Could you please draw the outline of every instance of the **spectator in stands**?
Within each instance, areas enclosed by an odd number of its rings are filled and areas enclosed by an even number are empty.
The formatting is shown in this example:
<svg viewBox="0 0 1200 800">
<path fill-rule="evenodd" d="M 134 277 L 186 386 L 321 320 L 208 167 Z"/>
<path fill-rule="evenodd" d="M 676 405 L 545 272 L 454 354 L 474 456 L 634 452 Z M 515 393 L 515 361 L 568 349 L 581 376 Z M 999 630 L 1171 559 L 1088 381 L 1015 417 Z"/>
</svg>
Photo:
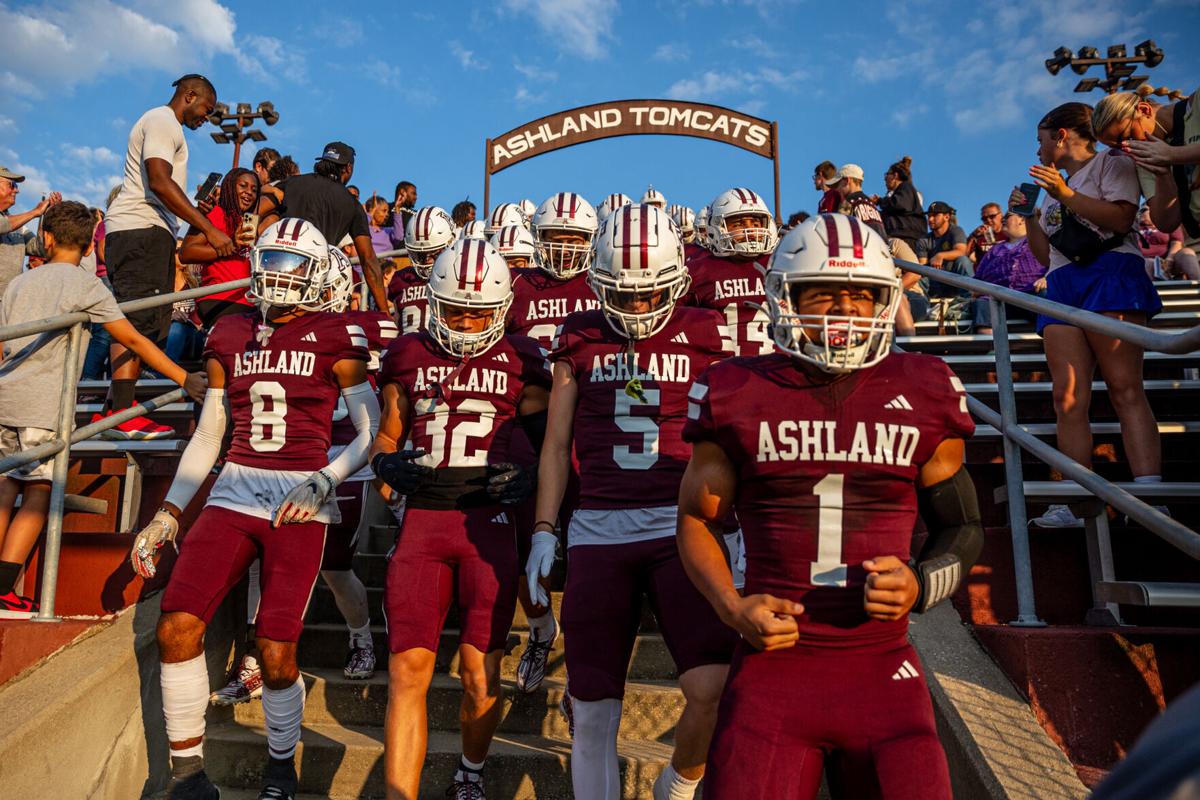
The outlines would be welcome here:
<svg viewBox="0 0 1200 800">
<path fill-rule="evenodd" d="M 81 380 L 100 380 L 107 376 L 110 359 L 111 338 L 102 324 L 91 323 L 91 338 L 86 351 Z M 96 261 L 96 275 L 111 292 L 112 287 L 107 275 L 107 268 L 105 260 L 105 214 L 101 214 L 101 218 L 96 228 L 93 239 L 93 245 Z M 109 191 L 104 209 L 110 208 L 121 188 L 118 184 Z"/>
<path fill-rule="evenodd" d="M 243 168 L 234 168 L 223 178 L 217 203 L 207 215 L 207 219 L 216 227 L 234 240 L 236 248 L 230 255 L 221 255 L 209 242 L 203 232 L 190 227 L 180 247 L 179 260 L 186 264 L 199 266 L 201 270 L 200 286 L 209 286 L 250 277 L 249 252 L 257 238 L 257 225 L 247 224 L 243 217 L 259 206 L 260 190 L 257 173 Z M 245 312 L 252 307 L 244 288 L 224 291 L 203 298 L 196 302 L 196 311 L 205 330 L 210 330 L 219 318 L 231 314 Z"/>
<path fill-rule="evenodd" d="M 197 324 L 196 308 L 197 300 L 177 300 L 172 306 L 172 321 L 165 350 L 168 357 L 177 363 L 189 365 L 201 363 L 205 334 Z M 197 265 L 187 264 L 179 260 L 177 255 L 177 268 L 175 286 L 175 292 L 200 287 L 200 269 Z"/>
<path fill-rule="evenodd" d="M 346 186 L 346 190 L 352 195 L 356 202 L 360 200 L 360 192 L 359 188 L 355 185 L 350 184 Z"/>
<path fill-rule="evenodd" d="M 812 216 L 807 212 L 803 211 L 799 211 L 792 214 L 788 217 L 785 229 L 788 230 L 795 227 Z"/>
<path fill-rule="evenodd" d="M 815 189 L 823 194 L 818 202 L 817 213 L 825 213 L 836 212 L 840 206 L 842 198 L 840 193 L 833 186 L 837 172 L 835 165 L 829 161 L 823 161 L 814 168 L 814 172 L 812 177 Z"/>
<path fill-rule="evenodd" d="M 967 255 L 967 238 L 963 229 L 952 221 L 955 210 L 945 202 L 935 201 L 930 204 L 927 214 L 930 232 L 917 241 L 914 250 L 919 262 L 945 271 L 967 276 L 973 275 L 974 267 Z M 926 287 L 926 293 L 931 297 L 966 298 L 970 293 L 937 281 L 931 281 Z"/>
<path fill-rule="evenodd" d="M 0 327 L 74 313 L 84 313 L 107 328 L 111 335 L 148 364 L 185 388 L 197 403 L 203 398 L 207 383 L 204 375 L 187 373 L 133 327 L 117 306 L 114 297 L 93 272 L 80 268 L 80 261 L 91 248 L 96 219 L 83 203 L 64 201 L 46 211 L 42 225 L 42 234 L 49 261 L 34 272 L 24 272 L 9 283 L 0 304 Z M 0 372 L 0 459 L 53 441 L 58 423 L 60 397 L 66 360 L 67 328 L 4 341 Z M 51 456 L 13 469 L 0 478 L 0 618 L 28 617 L 38 609 L 35 602 L 14 592 L 15 583 L 44 524 L 48 508 L 51 482 Z M 17 496 L 22 496 L 20 511 L 12 515 Z"/>
<path fill-rule="evenodd" d="M 1026 293 L 1044 295 L 1046 286 L 1046 267 L 1038 261 L 1029 247 L 1025 217 L 1009 212 L 1003 216 L 1002 228 L 1005 238 L 989 248 L 975 268 L 975 277 L 979 280 Z M 976 296 L 973 315 L 975 333 L 992 334 L 991 308 L 987 295 Z M 1006 310 L 1009 319 L 1036 320 L 1036 313 L 1010 304 Z"/>
<path fill-rule="evenodd" d="M 1045 196 L 1033 224 L 1028 225 L 1028 239 L 1032 252 L 1048 269 L 1047 299 L 1143 326 L 1162 307 L 1146 269 L 1133 231 L 1140 192 L 1134 163 L 1114 148 L 1097 154 L 1090 105 L 1074 102 L 1057 106 L 1042 118 L 1037 127 L 1039 163 L 1028 171 Z M 1037 326 L 1044 339 L 1046 358 L 1052 375 L 1059 450 L 1086 467 L 1091 467 L 1093 444 L 1089 416 L 1092 380 L 1098 364 L 1107 385 L 1109 398 L 1119 418 L 1125 451 L 1136 483 L 1161 481 L 1161 445 L 1157 425 L 1143 388 L 1143 347 L 1084 329 L 1063 321 L 1039 314 Z M 1054 506 L 1034 523 L 1044 527 L 1077 527 L 1083 524 L 1066 506 Z M 1015 187 L 1009 199 L 1010 210 L 1022 206 L 1025 196 Z"/>
<path fill-rule="evenodd" d="M 1184 236 L 1182 225 L 1169 233 L 1159 230 L 1152 222 L 1148 207 L 1144 206 L 1139 210 L 1137 228 L 1139 245 L 1146 264 L 1147 274 L 1153 279 L 1164 279 L 1175 276 L 1169 273 L 1169 268 L 1174 271 L 1177 260 L 1177 256 L 1183 249 Z M 1189 259 L 1185 256 L 1181 261 L 1181 268 L 1187 269 Z M 1200 276 L 1194 274 L 1184 276 L 1190 280 Z M 1195 262 L 1194 254 L 1189 261 Z"/>
<path fill-rule="evenodd" d="M 388 223 L 400 237 L 402 242 L 409 217 L 415 213 L 418 196 L 417 187 L 409 181 L 400 181 L 395 188 L 391 219 Z"/>
<path fill-rule="evenodd" d="M 374 194 L 365 202 L 365 207 L 368 217 L 370 236 L 376 253 L 386 252 L 403 247 L 404 239 L 402 230 L 397 230 L 391 225 L 392 209 L 384 197 Z"/>
<path fill-rule="evenodd" d="M 922 197 L 913 184 L 911 172 L 911 157 L 905 156 L 898 162 L 891 165 L 885 174 L 884 178 L 887 194 L 882 197 L 875 195 L 871 197 L 878 205 L 888 236 L 903 241 L 910 249 L 915 251 L 917 241 L 926 234 L 926 222 Z"/>
<path fill-rule="evenodd" d="M 476 206 L 468 199 L 464 199 L 456 204 L 452 209 L 451 216 L 452 220 L 456 227 L 460 228 L 469 222 L 475 221 L 476 217 Z"/>
<path fill-rule="evenodd" d="M 272 164 L 268 172 L 268 181 L 260 184 L 261 195 L 258 209 L 259 219 L 263 220 L 283 202 L 283 191 L 278 187 L 281 182 L 300 173 L 299 167 L 290 155 L 285 155 Z M 266 227 L 260 224 L 260 230 Z"/>
<path fill-rule="evenodd" d="M 253 160 L 253 169 L 259 180 L 260 185 L 266 185 L 270 180 L 270 169 L 280 158 L 280 153 L 276 150 L 268 146 L 257 151 Z"/>
<path fill-rule="evenodd" d="M 168 104 L 147 111 L 134 125 L 129 137 L 123 186 L 106 216 L 106 263 L 117 301 L 135 300 L 171 292 L 174 286 L 176 239 L 179 218 L 200 230 L 218 255 L 227 256 L 235 250 L 233 240 L 209 221 L 191 202 L 185 193 L 188 150 L 182 126 L 195 130 L 205 123 L 216 103 L 216 90 L 204 76 L 190 74 L 174 82 L 175 92 Z M 114 343 L 111 354 L 113 376 L 107 414 L 133 406 L 135 385 L 141 369 L 140 359 L 119 343 Z M 141 334 L 160 345 L 165 345 L 172 313 L 169 304 L 131 313 L 128 320 Z M 173 429 L 137 417 L 113 429 L 109 435 L 122 435 L 134 439 L 173 435 Z"/>
<path fill-rule="evenodd" d="M 1004 213 L 998 203 L 988 203 L 982 207 L 980 213 L 981 225 L 976 228 L 967 239 L 967 255 L 976 266 L 984 254 L 993 247 L 996 243 L 1005 241 L 1004 221 Z"/>
<path fill-rule="evenodd" d="M 386 311 L 389 307 L 378 261 L 372 244 L 366 212 L 345 187 L 354 171 L 355 151 L 351 146 L 337 141 L 328 143 L 315 163 L 313 172 L 289 178 L 279 185 L 284 193 L 283 204 L 272 212 L 271 217 L 295 217 L 307 220 L 320 230 L 328 243 L 340 242 L 349 234 L 376 308 Z M 269 223 L 272 219 L 264 218 L 263 223 Z"/>
<path fill-rule="evenodd" d="M 22 229 L 27 223 L 43 215 L 46 210 L 62 199 L 58 193 L 53 193 L 44 198 L 28 212 L 13 214 L 8 213 L 15 203 L 20 190 L 19 184 L 25 180 L 24 176 L 4 167 L 0 167 L 0 297 L 9 282 L 21 272 L 27 256 L 40 253 L 35 231 Z"/>
<path fill-rule="evenodd" d="M 838 210 L 843 213 L 854 216 L 877 232 L 886 241 L 887 236 L 880 213 L 870 198 L 862 192 L 863 170 L 857 164 L 846 164 L 839 169 L 834 178 L 833 186 L 843 198 Z"/>
</svg>

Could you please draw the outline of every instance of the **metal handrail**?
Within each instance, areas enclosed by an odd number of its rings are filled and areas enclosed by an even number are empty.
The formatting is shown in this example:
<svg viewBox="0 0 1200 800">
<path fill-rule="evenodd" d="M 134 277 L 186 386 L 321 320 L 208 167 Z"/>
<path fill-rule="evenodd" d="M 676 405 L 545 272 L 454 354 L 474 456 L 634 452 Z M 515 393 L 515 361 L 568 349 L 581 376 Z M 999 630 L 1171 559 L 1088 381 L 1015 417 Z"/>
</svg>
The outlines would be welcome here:
<svg viewBox="0 0 1200 800">
<path fill-rule="evenodd" d="M 43 568 L 42 599 L 35 621 L 54 621 L 58 571 L 69 459 L 69 445 L 88 439 L 133 418 L 152 411 L 184 396 L 183 389 L 176 389 L 74 430 L 75 397 L 78 380 L 78 366 L 83 324 L 90 321 L 88 314 L 77 312 L 0 328 L 0 341 L 36 335 L 66 328 L 69 334 L 63 369 L 63 383 L 55 438 L 47 443 L 0 460 L 0 473 L 54 455 Z M 249 287 L 250 278 L 237 280 L 124 302 L 117 306 L 126 313 L 175 303 L 179 301 L 206 297 L 217 293 Z M 383 258 L 407 254 L 402 248 L 375 254 Z M 42 346 L 54 337 L 48 337 L 36 346 Z M 356 256 L 350 263 L 359 263 Z"/>
<path fill-rule="evenodd" d="M 1076 326 L 1139 345 L 1147 350 L 1178 354 L 1200 350 L 1200 325 L 1175 334 L 1158 331 L 925 265 L 899 260 L 895 261 L 902 269 L 989 298 L 992 314 L 994 346 L 1000 413 L 968 395 L 969 411 L 998 429 L 1003 435 L 1005 480 L 1007 485 L 1009 525 L 1013 551 L 1019 617 L 1010 624 L 1021 626 L 1045 626 L 1036 614 L 1029 544 L 1021 451 L 1025 450 L 1133 519 L 1160 538 L 1194 559 L 1200 559 L 1200 535 L 1022 429 L 1018 422 L 1007 327 L 1006 303 L 1058 319 Z"/>
</svg>

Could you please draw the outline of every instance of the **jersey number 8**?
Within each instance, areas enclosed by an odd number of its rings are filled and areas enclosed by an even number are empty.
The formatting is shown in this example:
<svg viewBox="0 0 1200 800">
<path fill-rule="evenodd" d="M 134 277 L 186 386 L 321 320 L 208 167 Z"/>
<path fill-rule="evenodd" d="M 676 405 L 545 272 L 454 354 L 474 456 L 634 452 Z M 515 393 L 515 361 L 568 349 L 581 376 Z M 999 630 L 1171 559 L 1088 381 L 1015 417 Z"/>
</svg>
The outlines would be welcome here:
<svg viewBox="0 0 1200 800">
<path fill-rule="evenodd" d="M 252 405 L 250 445 L 256 452 L 276 452 L 284 447 L 286 435 L 286 423 L 285 418 L 287 410 L 286 392 L 283 386 L 275 381 L 256 381 L 250 386 L 249 391 Z"/>
</svg>

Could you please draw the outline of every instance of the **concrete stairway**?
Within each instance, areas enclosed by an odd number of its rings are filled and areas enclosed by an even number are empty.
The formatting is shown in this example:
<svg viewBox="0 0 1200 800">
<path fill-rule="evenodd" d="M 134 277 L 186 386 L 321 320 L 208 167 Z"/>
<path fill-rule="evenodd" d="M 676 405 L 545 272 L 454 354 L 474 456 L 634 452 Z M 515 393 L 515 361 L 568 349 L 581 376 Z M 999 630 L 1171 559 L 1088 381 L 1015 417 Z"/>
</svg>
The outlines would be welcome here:
<svg viewBox="0 0 1200 800">
<path fill-rule="evenodd" d="M 300 644 L 300 663 L 308 689 L 304 728 L 297 758 L 301 797 L 328 797 L 337 800 L 383 797 L 383 721 L 387 701 L 386 640 L 382 624 L 375 628 L 375 647 L 380 659 L 377 675 L 369 681 L 348 681 L 341 675 L 348 635 L 327 587 L 318 583 Z M 534 695 L 519 694 L 514 685 L 515 670 L 528 635 L 528 623 L 518 607 L 502 667 L 505 694 L 503 720 L 487 762 L 485 785 L 489 798 L 566 798 L 572 796 L 569 769 L 570 740 L 566 721 L 558 709 L 566 678 L 561 636 L 552 654 L 546 681 Z M 648 613 L 632 657 L 619 742 L 624 798 L 644 798 L 669 757 L 674 727 L 683 705 L 669 654 Z M 266 750 L 261 703 L 256 701 L 230 710 L 210 710 L 206 754 L 207 770 L 229 798 L 256 798 Z M 461 752 L 457 714 L 462 691 L 457 677 L 457 621 L 452 608 L 438 651 L 437 669 L 428 697 L 430 740 L 421 786 L 421 797 L 443 797 Z M 394 531 L 375 527 L 356 558 L 356 570 L 369 588 L 372 622 L 379 623 L 386 550 Z M 562 593 L 555 592 L 554 601 L 557 613 Z"/>
</svg>

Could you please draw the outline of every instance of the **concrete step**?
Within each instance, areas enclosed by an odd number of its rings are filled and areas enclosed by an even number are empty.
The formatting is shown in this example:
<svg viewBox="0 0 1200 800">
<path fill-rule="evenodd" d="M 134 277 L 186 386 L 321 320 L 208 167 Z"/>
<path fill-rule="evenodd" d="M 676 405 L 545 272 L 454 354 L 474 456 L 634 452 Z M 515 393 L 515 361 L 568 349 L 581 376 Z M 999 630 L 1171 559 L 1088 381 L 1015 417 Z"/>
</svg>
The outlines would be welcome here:
<svg viewBox="0 0 1200 800">
<path fill-rule="evenodd" d="M 381 669 L 371 680 L 347 680 L 339 669 L 307 670 L 303 671 L 307 687 L 305 725 L 326 725 L 383 726 L 388 687 L 387 673 Z M 668 742 L 685 703 L 674 681 L 632 681 L 627 686 L 619 737 Z M 536 692 L 527 695 L 519 692 L 512 681 L 504 681 L 504 717 L 499 730 L 504 734 L 537 735 L 568 739 L 568 723 L 558 709 L 567 682 L 561 678 L 548 678 Z M 427 696 L 429 730 L 454 732 L 459 730 L 458 715 L 462 693 L 460 681 L 451 675 L 436 674 Z M 235 706 L 232 717 L 237 722 L 252 726 L 264 724 L 262 703 L 255 701 Z"/>
<path fill-rule="evenodd" d="M 305 725 L 296 757 L 301 791 L 336 800 L 384 797 L 382 728 L 326 725 Z M 498 734 L 492 745 L 484 775 L 488 797 L 518 800 L 572 797 L 569 767 L 570 741 L 563 738 Z M 231 723 L 209 727 L 205 745 L 206 769 L 218 785 L 247 789 L 259 786 L 266 761 L 266 742 L 264 729 Z M 618 744 L 624 798 L 650 798 L 653 782 L 670 758 L 671 746 L 661 743 L 624 740 Z M 442 798 L 462 752 L 458 733 L 431 732 L 420 787 L 420 798 Z"/>
<path fill-rule="evenodd" d="M 302 667 L 309 669 L 330 669 L 343 667 L 348 642 L 347 630 L 343 624 L 312 624 L 305 627 L 300 639 L 298 659 Z M 671 680 L 677 677 L 673 661 L 661 635 L 656 633 L 642 633 L 637 637 L 631 659 L 628 678 L 634 680 Z M 437 655 L 437 672 L 457 674 L 459 635 L 458 629 L 446 628 L 441 634 Z M 511 631 L 508 637 L 505 656 L 502 662 L 502 677 L 513 680 L 518 662 L 528 637 L 527 631 Z M 548 677 L 565 677 L 564 638 L 560 637 L 551 653 L 547 669 Z M 381 671 L 386 668 L 388 648 L 383 626 L 373 626 L 374 643 Z"/>
</svg>

